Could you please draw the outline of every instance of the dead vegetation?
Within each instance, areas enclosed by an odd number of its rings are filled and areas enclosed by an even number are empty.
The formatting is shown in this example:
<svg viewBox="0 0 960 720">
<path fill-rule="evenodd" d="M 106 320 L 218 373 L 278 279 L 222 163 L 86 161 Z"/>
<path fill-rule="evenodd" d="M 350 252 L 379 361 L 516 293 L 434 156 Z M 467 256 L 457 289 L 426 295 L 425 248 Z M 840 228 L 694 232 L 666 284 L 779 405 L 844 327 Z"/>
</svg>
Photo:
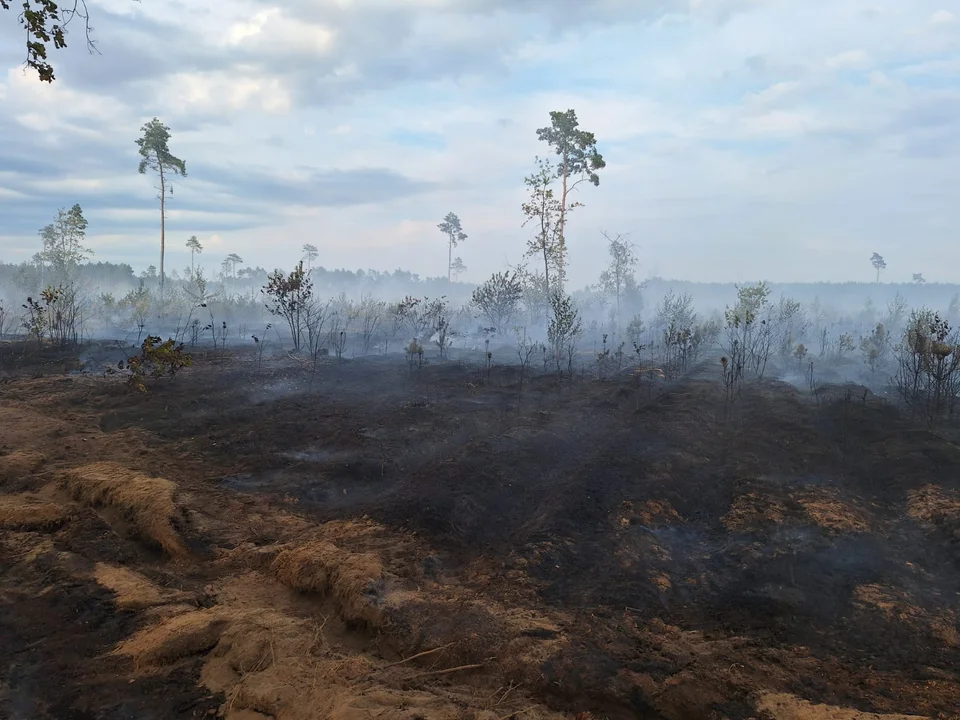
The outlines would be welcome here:
<svg viewBox="0 0 960 720">
<path fill-rule="evenodd" d="M 15 451 L 0 455 L 0 488 L 9 489 L 22 488 L 22 482 L 41 469 L 46 459 L 43 454 L 27 451 Z"/>
<path fill-rule="evenodd" d="M 930 484 L 923 487 L 911 493 L 908 504 L 908 514 L 933 529 L 940 529 L 952 534 L 954 538 L 960 539 L 960 494 L 948 491 L 938 486 Z"/>
<path fill-rule="evenodd" d="M 31 494 L 0 496 L 0 529 L 25 530 L 42 530 L 56 528 L 66 521 L 68 514 L 68 509 L 56 503 L 47 501 Z"/>
<path fill-rule="evenodd" d="M 866 712 L 822 704 L 816 704 L 786 693 L 767 693 L 762 696 L 757 704 L 758 710 L 765 713 L 773 720 L 926 720 L 926 716 L 895 714 L 883 714 Z"/>
<path fill-rule="evenodd" d="M 163 478 L 152 478 L 110 462 L 98 462 L 64 472 L 60 482 L 72 495 L 75 500 L 96 507 L 116 508 L 129 521 L 142 539 L 157 546 L 171 556 L 182 558 L 188 556 L 188 550 L 176 528 L 182 517 L 181 511 L 175 501 L 176 484 Z"/>
<path fill-rule="evenodd" d="M 37 699 L 25 712 L 39 720 L 67 717 L 74 706 L 102 718 L 141 697 L 144 704 L 128 712 L 149 720 L 214 715 L 239 720 L 387 717 L 414 720 L 656 717 L 671 720 L 902 720 L 951 718 L 960 689 L 953 545 L 959 517 L 955 459 L 934 432 L 896 426 L 874 405 L 806 403 L 780 384 L 744 385 L 738 397 L 736 427 L 716 428 L 723 413 L 723 388 L 713 381 L 685 380 L 638 407 L 629 378 L 590 382 L 525 376 L 522 404 L 515 381 L 493 379 L 461 397 L 472 372 L 449 364 L 425 363 L 417 374 L 346 359 L 323 367 L 318 398 L 292 391 L 252 403 L 226 361 L 210 375 L 203 365 L 133 401 L 120 385 L 32 380 L 4 384 L 0 397 L 23 418 L 10 452 L 0 457 L 0 643 L 50 671 L 31 678 Z M 3 690 L 24 677 L 0 674 L 0 715 L 9 705 Z M 66 407 L 86 408 L 65 423 Z"/>
<path fill-rule="evenodd" d="M 191 603 L 195 603 L 195 596 L 191 593 L 160 587 L 141 574 L 130 569 L 103 563 L 97 563 L 94 569 L 94 577 L 98 583 L 115 594 L 115 601 L 118 608 L 136 610 L 140 610 L 159 606 Z"/>
<path fill-rule="evenodd" d="M 348 622 L 377 627 L 382 623 L 385 580 L 382 566 L 374 555 L 345 552 L 328 542 L 319 540 L 281 550 L 272 563 L 272 572 L 282 584 L 297 591 L 332 596 L 343 619 Z"/>
<path fill-rule="evenodd" d="M 216 608 L 192 611 L 164 620 L 158 625 L 146 628 L 121 644 L 116 650 L 117 654 L 129 656 L 135 660 L 137 667 L 152 665 L 156 666 L 167 665 L 181 659 L 206 652 L 216 646 L 224 629 L 229 625 L 229 619 L 221 609 Z"/>
</svg>

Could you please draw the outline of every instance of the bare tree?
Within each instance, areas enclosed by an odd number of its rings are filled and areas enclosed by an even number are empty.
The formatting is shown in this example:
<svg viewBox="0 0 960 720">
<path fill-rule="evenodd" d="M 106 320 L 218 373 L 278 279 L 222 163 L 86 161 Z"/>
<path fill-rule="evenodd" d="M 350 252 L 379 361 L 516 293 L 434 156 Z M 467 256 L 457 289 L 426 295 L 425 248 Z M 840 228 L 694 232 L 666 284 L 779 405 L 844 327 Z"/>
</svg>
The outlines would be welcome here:
<svg viewBox="0 0 960 720">
<path fill-rule="evenodd" d="M 520 376 L 518 386 L 518 401 L 522 398 L 523 382 L 532 357 L 540 347 L 538 343 L 531 341 L 527 333 L 526 328 L 515 328 L 517 339 L 517 346 L 516 351 L 519 359 L 520 367 Z"/>
<path fill-rule="evenodd" d="M 381 331 L 381 327 L 387 314 L 387 305 L 385 301 L 375 299 L 365 295 L 360 301 L 359 312 L 361 320 L 361 331 L 362 351 L 364 355 L 370 354 L 376 338 Z"/>
<path fill-rule="evenodd" d="M 7 309 L 2 300 L 0 300 L 0 340 L 4 337 L 13 325 L 14 319 L 13 314 Z"/>
</svg>

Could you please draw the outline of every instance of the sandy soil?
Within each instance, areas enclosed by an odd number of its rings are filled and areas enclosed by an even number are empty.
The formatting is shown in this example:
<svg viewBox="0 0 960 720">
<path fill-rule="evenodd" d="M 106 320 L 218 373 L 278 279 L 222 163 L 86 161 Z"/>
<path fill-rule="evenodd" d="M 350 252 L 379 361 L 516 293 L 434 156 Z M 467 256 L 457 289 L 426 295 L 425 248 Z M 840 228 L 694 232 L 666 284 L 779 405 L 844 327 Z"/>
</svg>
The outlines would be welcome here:
<svg viewBox="0 0 960 720">
<path fill-rule="evenodd" d="M 489 378 L 461 361 L 435 361 L 414 372 L 397 356 L 326 362 L 313 381 L 288 357 L 259 364 L 251 354 L 198 358 L 194 367 L 140 395 L 99 368 L 115 362 L 107 349 L 86 351 L 83 373 L 76 359 L 5 348 L 0 363 L 0 648 L 0 717 L 35 720 L 216 717 L 258 719 L 623 718 L 801 720 L 895 720 L 960 717 L 960 445 L 901 420 L 892 408 L 859 395 L 815 403 L 783 383 L 751 386 L 723 422 L 723 395 L 712 363 L 678 383 L 638 393 L 629 375 L 602 382 L 585 376 L 559 387 L 554 377 L 527 378 L 519 400 L 516 368 L 495 367 Z"/>
</svg>

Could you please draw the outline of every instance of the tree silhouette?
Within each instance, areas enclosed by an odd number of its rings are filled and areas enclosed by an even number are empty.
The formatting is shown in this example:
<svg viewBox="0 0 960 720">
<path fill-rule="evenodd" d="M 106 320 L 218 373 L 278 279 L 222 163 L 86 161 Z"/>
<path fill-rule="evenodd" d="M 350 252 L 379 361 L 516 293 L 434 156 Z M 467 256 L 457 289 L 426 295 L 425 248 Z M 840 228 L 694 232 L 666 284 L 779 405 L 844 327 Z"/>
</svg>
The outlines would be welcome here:
<svg viewBox="0 0 960 720">
<path fill-rule="evenodd" d="M 157 173 L 160 183 L 158 188 L 159 192 L 161 223 L 160 288 L 160 296 L 162 301 L 164 284 L 165 222 L 165 206 L 167 195 L 173 195 L 172 175 L 186 176 L 185 162 L 173 155 L 169 150 L 170 128 L 155 117 L 141 127 L 143 136 L 136 141 L 141 158 L 138 168 L 139 174 L 145 174 L 148 169 Z"/>
<path fill-rule="evenodd" d="M 312 267 L 312 264 L 319 256 L 318 248 L 311 244 L 304 244 L 302 248 L 303 257 L 307 262 L 307 271 L 309 272 Z"/>
<path fill-rule="evenodd" d="M 439 230 L 447 236 L 448 240 L 448 282 L 452 279 L 454 261 L 453 261 L 452 250 L 468 238 L 467 234 L 462 230 L 461 221 L 457 214 L 450 212 L 445 216 L 444 221 L 437 226 Z"/>
<path fill-rule="evenodd" d="M 876 270 L 876 282 L 879 283 L 880 271 L 886 268 L 886 263 L 883 257 L 875 252 L 871 255 L 870 261 L 872 265 Z"/>
<path fill-rule="evenodd" d="M 202 254 L 203 247 L 195 235 L 193 235 L 186 241 L 186 247 L 190 249 L 191 253 L 191 274 L 195 272 L 194 265 L 194 254 Z"/>
</svg>

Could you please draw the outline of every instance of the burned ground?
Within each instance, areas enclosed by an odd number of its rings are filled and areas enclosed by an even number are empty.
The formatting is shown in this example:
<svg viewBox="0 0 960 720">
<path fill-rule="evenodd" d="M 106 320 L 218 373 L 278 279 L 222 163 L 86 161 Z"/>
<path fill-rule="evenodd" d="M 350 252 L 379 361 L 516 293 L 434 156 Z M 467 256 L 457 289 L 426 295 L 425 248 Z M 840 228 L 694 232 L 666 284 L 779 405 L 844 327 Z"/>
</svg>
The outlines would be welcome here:
<svg viewBox="0 0 960 720">
<path fill-rule="evenodd" d="M 76 361 L 51 354 L 8 363 L 0 394 L 0 560 L 2 567 L 0 642 L 12 653 L 0 677 L 0 715 L 25 718 L 200 717 L 214 709 L 228 717 L 540 717 L 583 712 L 610 718 L 836 718 L 960 716 L 960 449 L 948 436 L 918 428 L 877 398 L 842 392 L 819 401 L 773 380 L 751 384 L 729 410 L 713 364 L 650 393 L 623 379 L 528 377 L 519 396 L 517 368 L 494 367 L 489 378 L 466 361 L 433 361 L 417 370 L 395 356 L 325 362 L 314 378 L 286 356 L 263 363 L 236 353 L 198 358 L 195 366 L 139 395 L 118 378 L 76 373 Z"/>
</svg>

